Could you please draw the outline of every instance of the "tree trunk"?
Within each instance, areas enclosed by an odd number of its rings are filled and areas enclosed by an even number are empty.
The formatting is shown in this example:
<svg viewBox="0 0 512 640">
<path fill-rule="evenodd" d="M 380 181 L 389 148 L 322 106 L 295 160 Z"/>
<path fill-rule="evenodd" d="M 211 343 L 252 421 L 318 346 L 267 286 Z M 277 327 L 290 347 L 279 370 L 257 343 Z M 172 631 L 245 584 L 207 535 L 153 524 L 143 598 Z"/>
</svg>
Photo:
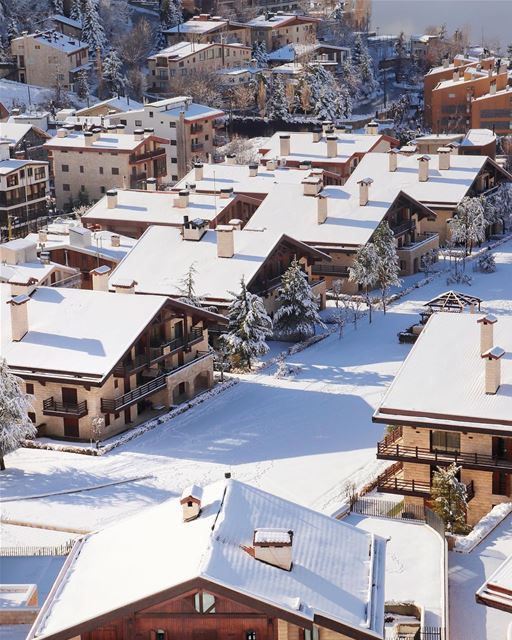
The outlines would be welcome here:
<svg viewBox="0 0 512 640">
<path fill-rule="evenodd" d="M 4 471 L 6 467 L 5 468 L 4 457 L 2 456 L 0 456 L 0 471 Z"/>
<path fill-rule="evenodd" d="M 372 321 L 372 311 L 371 300 L 369 294 L 368 289 L 367 287 L 366 294 L 367 303 L 369 314 L 369 322 L 371 325 Z"/>
</svg>

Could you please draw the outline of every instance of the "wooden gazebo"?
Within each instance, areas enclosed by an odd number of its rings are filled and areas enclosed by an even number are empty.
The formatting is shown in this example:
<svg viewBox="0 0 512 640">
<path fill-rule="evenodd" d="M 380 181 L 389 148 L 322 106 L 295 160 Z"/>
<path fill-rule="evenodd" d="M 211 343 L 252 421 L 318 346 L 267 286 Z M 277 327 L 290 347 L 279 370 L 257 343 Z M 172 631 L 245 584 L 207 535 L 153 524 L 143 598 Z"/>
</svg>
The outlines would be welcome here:
<svg viewBox="0 0 512 640">
<path fill-rule="evenodd" d="M 424 304 L 428 309 L 430 313 L 435 312 L 449 312 L 462 313 L 467 306 L 471 309 L 480 311 L 480 307 L 482 300 L 478 297 L 450 290 L 436 297 Z"/>
</svg>

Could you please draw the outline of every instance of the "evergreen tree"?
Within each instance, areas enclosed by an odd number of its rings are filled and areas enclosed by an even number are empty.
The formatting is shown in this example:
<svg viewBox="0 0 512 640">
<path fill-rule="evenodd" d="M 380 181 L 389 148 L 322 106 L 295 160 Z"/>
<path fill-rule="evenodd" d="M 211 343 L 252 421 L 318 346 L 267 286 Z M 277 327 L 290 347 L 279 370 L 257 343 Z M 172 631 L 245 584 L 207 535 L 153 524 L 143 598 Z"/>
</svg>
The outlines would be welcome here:
<svg viewBox="0 0 512 640">
<path fill-rule="evenodd" d="M 71 19 L 81 22 L 82 20 L 82 0 L 72 0 L 71 5 L 70 11 L 70 15 Z"/>
<path fill-rule="evenodd" d="M 363 57 L 365 46 L 361 34 L 357 34 L 356 38 L 355 36 L 353 47 L 351 53 L 352 63 L 354 67 L 359 67 L 361 63 Z"/>
<path fill-rule="evenodd" d="M 373 62 L 367 47 L 360 34 L 358 34 L 355 39 L 352 51 L 352 66 L 359 79 L 360 89 L 360 96 L 364 98 L 369 96 L 374 93 L 378 85 L 375 76 Z"/>
<path fill-rule="evenodd" d="M 106 39 L 99 13 L 99 4 L 98 0 L 83 0 L 81 4 L 82 38 L 88 45 L 92 56 L 98 49 L 102 51 L 105 45 Z"/>
<path fill-rule="evenodd" d="M 267 67 L 268 63 L 268 54 L 265 42 L 257 42 L 253 44 L 252 57 L 256 62 L 258 67 L 262 68 Z"/>
<path fill-rule="evenodd" d="M 283 337 L 302 340 L 314 334 L 316 325 L 324 326 L 318 313 L 319 303 L 308 282 L 307 276 L 301 268 L 300 264 L 295 257 L 283 276 L 281 286 L 278 291 L 277 303 L 278 307 L 274 315 L 274 328 L 277 334 Z"/>
<path fill-rule="evenodd" d="M 460 468 L 454 463 L 446 467 L 440 467 L 433 473 L 432 482 L 431 498 L 432 502 L 432 510 L 444 521 L 447 531 L 453 533 L 467 533 L 468 529 L 466 522 L 466 506 L 467 508 L 466 487 L 457 478 Z"/>
<path fill-rule="evenodd" d="M 313 64 L 308 66 L 305 72 L 305 83 L 309 91 L 309 98 L 310 108 L 318 119 L 323 120 L 335 120 L 349 116 L 352 109 L 352 104 L 348 89 L 346 85 L 341 85 L 332 74 L 323 66 L 319 64 Z"/>
<path fill-rule="evenodd" d="M 485 239 L 486 222 L 484 215 L 484 210 L 480 198 L 467 196 L 462 199 L 457 208 L 455 216 L 450 222 L 451 239 L 456 243 L 464 245 L 464 256 L 471 254 L 474 244 L 481 242 Z"/>
<path fill-rule="evenodd" d="M 7 28 L 7 35 L 9 42 L 13 39 L 19 36 L 19 26 L 17 21 L 15 17 L 10 17 L 8 21 Z"/>
<path fill-rule="evenodd" d="M 395 239 L 387 221 L 382 221 L 373 236 L 373 241 L 378 257 L 378 282 L 381 289 L 381 296 L 384 313 L 386 313 L 386 296 L 390 287 L 400 285 L 401 281 L 399 277 L 400 268 Z"/>
<path fill-rule="evenodd" d="M 267 114 L 270 119 L 275 120 L 287 121 L 289 118 L 289 108 L 285 90 L 284 84 L 280 76 L 276 75 L 273 79 L 270 89 L 271 89 L 267 107 Z"/>
<path fill-rule="evenodd" d="M 359 286 L 363 288 L 365 293 L 366 302 L 369 312 L 369 322 L 372 323 L 372 310 L 371 299 L 369 294 L 370 290 L 378 282 L 379 276 L 379 257 L 373 243 L 368 243 L 358 249 L 353 266 L 349 270 L 349 280 L 356 282 Z"/>
<path fill-rule="evenodd" d="M 181 0 L 161 0 L 160 7 L 160 23 L 165 28 L 171 28 L 183 23 L 183 10 Z"/>
<path fill-rule="evenodd" d="M 10 372 L 6 360 L 0 358 L 0 470 L 5 470 L 4 456 L 17 449 L 26 438 L 34 438 L 37 433 L 35 428 L 28 415 L 31 406 L 28 396 L 23 393 L 21 379 L 15 376 Z"/>
<path fill-rule="evenodd" d="M 51 7 L 54 13 L 59 15 L 63 15 L 64 10 L 63 9 L 63 0 L 51 0 Z"/>
<path fill-rule="evenodd" d="M 87 70 L 84 69 L 79 72 L 77 76 L 76 87 L 76 93 L 79 98 L 87 101 L 88 105 L 89 103 L 90 91 L 89 87 L 88 74 Z"/>
<path fill-rule="evenodd" d="M 202 306 L 202 299 L 196 294 L 195 287 L 195 281 L 197 270 L 194 262 L 192 263 L 186 273 L 178 284 L 178 289 L 181 296 L 179 300 L 197 308 Z"/>
<path fill-rule="evenodd" d="M 123 93 L 126 83 L 126 78 L 122 72 L 122 63 L 115 49 L 110 49 L 103 62 L 102 75 L 111 96 Z"/>
<path fill-rule="evenodd" d="M 240 293 L 236 294 L 232 293 L 233 299 L 230 305 L 228 315 L 228 332 L 222 336 L 227 351 L 240 367 L 250 369 L 252 361 L 257 355 L 263 355 L 268 352 L 269 348 L 265 340 L 272 335 L 272 321 L 265 309 L 262 299 L 258 296 L 248 291 L 243 277 L 242 276 Z"/>
<path fill-rule="evenodd" d="M 395 77 L 397 82 L 401 81 L 404 76 L 405 72 L 407 55 L 407 49 L 405 33 L 402 31 L 399 35 L 398 39 L 395 46 L 396 58 Z"/>
</svg>

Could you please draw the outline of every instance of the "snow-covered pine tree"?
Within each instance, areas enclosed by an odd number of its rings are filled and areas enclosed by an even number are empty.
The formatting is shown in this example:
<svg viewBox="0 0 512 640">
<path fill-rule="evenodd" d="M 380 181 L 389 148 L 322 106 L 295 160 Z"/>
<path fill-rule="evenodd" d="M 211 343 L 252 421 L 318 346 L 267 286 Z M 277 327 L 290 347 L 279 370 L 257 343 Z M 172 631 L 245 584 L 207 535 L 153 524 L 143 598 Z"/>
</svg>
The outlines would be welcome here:
<svg viewBox="0 0 512 640">
<path fill-rule="evenodd" d="M 472 253 L 473 246 L 477 243 L 482 242 L 485 238 L 486 224 L 483 207 L 480 198 L 466 196 L 461 201 L 456 209 L 456 213 L 450 224 L 451 238 L 455 243 L 462 244 L 464 248 L 464 257 Z"/>
<path fill-rule="evenodd" d="M 274 330 L 280 337 L 296 340 L 302 340 L 314 334 L 316 325 L 324 326 L 318 313 L 319 303 L 308 282 L 307 277 L 295 256 L 282 278 L 281 286 L 278 291 L 277 302 L 278 307 L 274 315 Z"/>
<path fill-rule="evenodd" d="M 122 71 L 122 63 L 115 49 L 110 49 L 103 61 L 102 71 L 103 79 L 107 86 L 110 94 L 110 96 L 123 93 L 126 85 L 126 78 Z"/>
<path fill-rule="evenodd" d="M 106 39 L 99 13 L 99 4 L 98 0 L 83 0 L 80 7 L 82 24 L 82 38 L 88 45 L 92 56 L 98 49 L 102 51 L 105 45 Z"/>
<path fill-rule="evenodd" d="M 465 485 L 458 480 L 457 476 L 460 469 L 454 462 L 447 467 L 440 467 L 433 473 L 431 495 L 432 509 L 443 521 L 448 532 L 455 533 L 467 533 L 466 516 L 467 498 Z"/>
<path fill-rule="evenodd" d="M 341 85 L 336 79 L 333 74 L 326 70 L 325 67 L 319 64 L 311 64 L 306 69 L 304 76 L 304 81 L 309 90 L 309 102 L 315 115 L 321 120 L 335 120 L 349 116 L 352 109 L 351 99 L 346 85 Z"/>
<path fill-rule="evenodd" d="M 63 15 L 63 0 L 51 0 L 51 6 L 53 13 L 59 15 Z"/>
<path fill-rule="evenodd" d="M 79 98 L 88 102 L 89 104 L 90 90 L 89 85 L 88 74 L 87 70 L 83 69 L 77 74 L 76 87 L 76 93 Z"/>
<path fill-rule="evenodd" d="M 289 118 L 288 102 L 283 81 L 279 75 L 278 75 L 273 78 L 270 89 L 270 95 L 267 104 L 267 114 L 270 119 L 274 120 L 287 121 Z"/>
<path fill-rule="evenodd" d="M 369 322 L 372 323 L 372 308 L 371 299 L 369 293 L 371 288 L 377 284 L 379 276 L 379 257 L 374 245 L 370 242 L 360 247 L 357 252 L 353 266 L 349 268 L 349 280 L 356 282 L 361 287 L 364 289 L 366 302 L 369 313 Z"/>
<path fill-rule="evenodd" d="M 373 236 L 373 243 L 377 252 L 378 258 L 378 282 L 381 289 L 381 297 L 384 313 L 386 313 L 386 296 L 390 287 L 400 285 L 401 281 L 399 277 L 400 265 L 394 235 L 385 219 L 378 227 Z"/>
<path fill-rule="evenodd" d="M 352 49 L 351 54 L 352 63 L 354 67 L 359 67 L 362 59 L 365 47 L 361 34 L 357 34 L 354 40 Z"/>
<path fill-rule="evenodd" d="M 202 306 L 202 300 L 196 293 L 195 286 L 195 282 L 197 271 L 194 261 L 189 267 L 185 274 L 178 284 L 178 289 L 181 296 L 179 300 L 197 308 Z"/>
<path fill-rule="evenodd" d="M 17 21 L 15 17 L 14 18 L 13 16 L 9 18 L 7 26 L 7 37 L 9 42 L 13 39 L 19 36 L 19 26 Z"/>
<path fill-rule="evenodd" d="M 71 19 L 81 22 L 82 20 L 82 7 L 83 1 L 81 0 L 72 0 L 71 5 L 70 11 L 70 15 Z"/>
<path fill-rule="evenodd" d="M 494 254 L 490 253 L 485 253 L 478 258 L 478 268 L 481 272 L 486 273 L 492 273 L 496 271 L 496 265 L 495 258 Z"/>
<path fill-rule="evenodd" d="M 160 4 L 160 22 L 164 28 L 171 28 L 179 24 L 183 23 L 183 9 L 181 0 L 162 0 Z"/>
<path fill-rule="evenodd" d="M 24 439 L 36 437 L 37 432 L 28 415 L 31 405 L 27 395 L 22 392 L 22 380 L 11 373 L 6 362 L 2 357 L 0 361 L 0 470 L 5 470 L 4 456 L 18 448 Z"/>
<path fill-rule="evenodd" d="M 502 232 L 505 233 L 512 218 L 512 184 L 504 182 L 499 185 L 497 189 L 490 198 L 491 199 L 495 214 L 497 219 L 501 221 L 502 227 Z"/>
<path fill-rule="evenodd" d="M 237 365 L 250 370 L 253 359 L 259 355 L 263 355 L 268 352 L 269 348 L 265 340 L 272 335 L 272 321 L 265 309 L 262 299 L 258 296 L 248 291 L 243 277 L 242 276 L 239 294 L 231 293 L 233 299 L 228 310 L 228 331 L 222 337 L 228 352 Z"/>
<path fill-rule="evenodd" d="M 256 42 L 253 46 L 252 54 L 253 58 L 256 62 L 258 67 L 263 68 L 268 65 L 268 54 L 265 42 Z"/>
</svg>

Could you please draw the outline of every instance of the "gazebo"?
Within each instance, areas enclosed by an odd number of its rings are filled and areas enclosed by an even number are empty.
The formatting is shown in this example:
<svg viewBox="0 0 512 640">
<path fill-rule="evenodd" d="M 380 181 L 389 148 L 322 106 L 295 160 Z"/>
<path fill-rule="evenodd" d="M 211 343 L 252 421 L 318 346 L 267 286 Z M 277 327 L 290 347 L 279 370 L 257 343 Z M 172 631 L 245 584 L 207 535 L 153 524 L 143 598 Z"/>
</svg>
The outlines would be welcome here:
<svg viewBox="0 0 512 640">
<path fill-rule="evenodd" d="M 424 304 L 428 309 L 430 313 L 435 312 L 448 312 L 463 313 L 466 307 L 468 307 L 474 311 L 477 307 L 479 312 L 482 300 L 478 297 L 450 290 L 436 297 Z"/>
</svg>

